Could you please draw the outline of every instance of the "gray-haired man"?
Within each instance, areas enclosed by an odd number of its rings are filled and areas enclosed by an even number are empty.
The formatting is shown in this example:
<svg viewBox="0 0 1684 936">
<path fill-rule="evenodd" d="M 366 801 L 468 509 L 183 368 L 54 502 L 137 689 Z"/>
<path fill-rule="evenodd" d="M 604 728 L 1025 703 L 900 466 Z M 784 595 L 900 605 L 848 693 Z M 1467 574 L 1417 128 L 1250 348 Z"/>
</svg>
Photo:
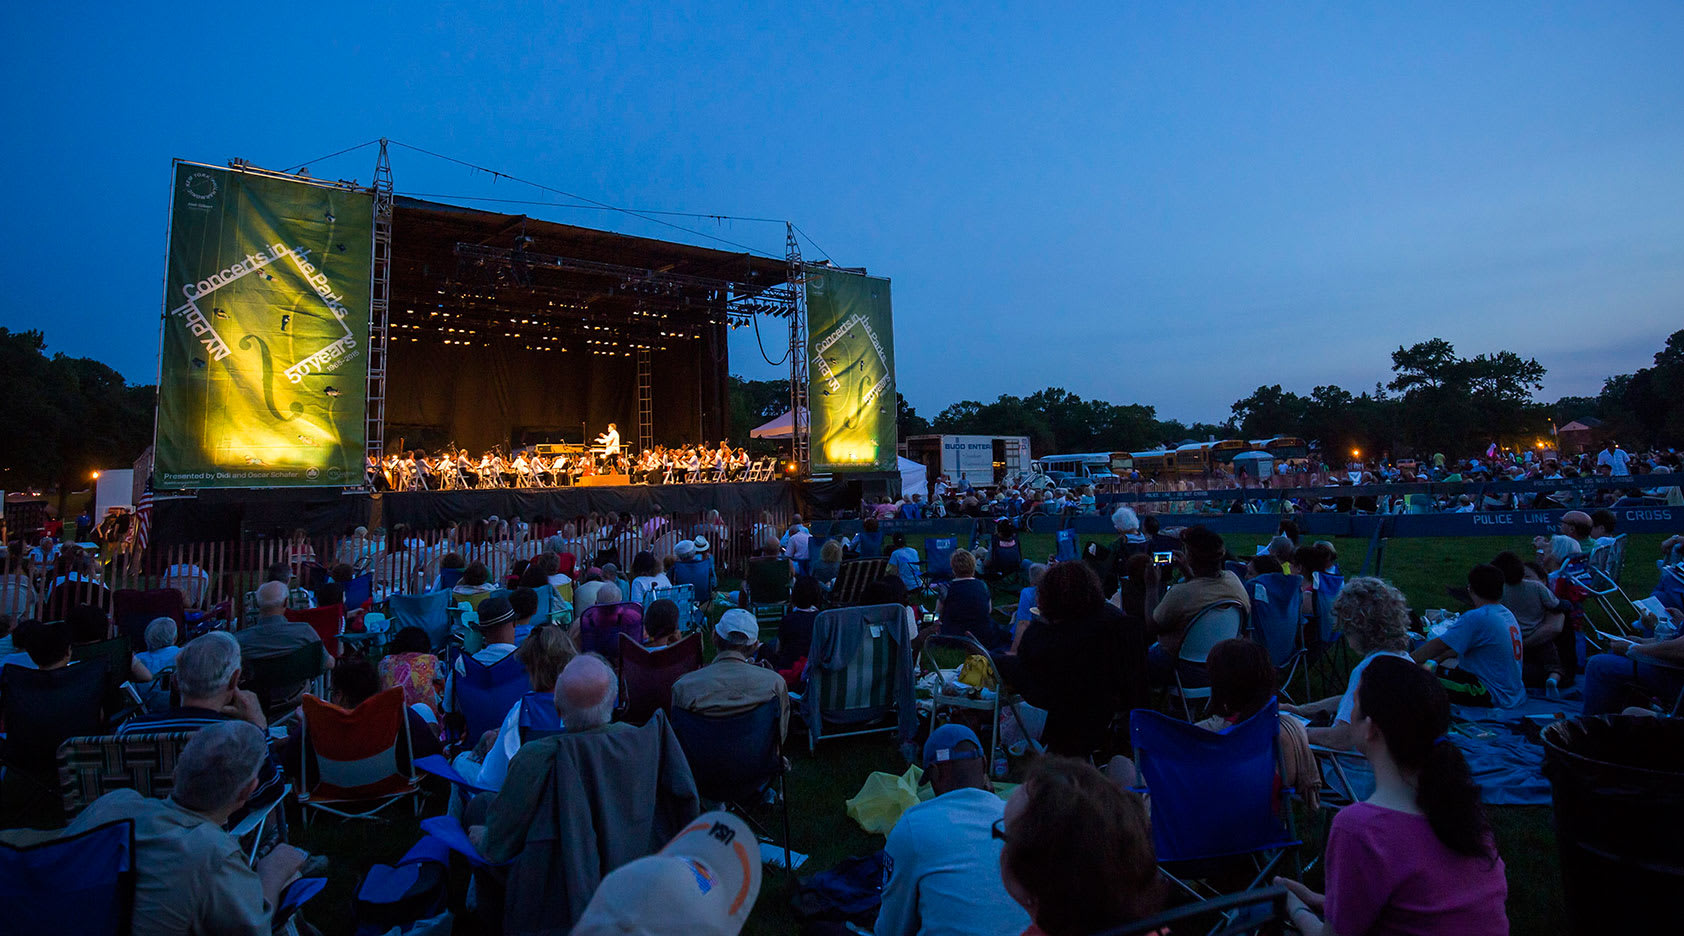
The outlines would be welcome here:
<svg viewBox="0 0 1684 936">
<path fill-rule="evenodd" d="M 203 728 L 188 742 L 176 764 L 173 792 L 169 799 L 149 799 L 130 789 L 115 790 L 89 805 L 65 831 L 70 835 L 113 821 L 131 818 L 135 822 L 136 882 L 132 932 L 137 936 L 189 933 L 250 934 L 265 936 L 271 931 L 271 914 L 285 885 L 295 877 L 308 855 L 290 845 L 278 845 L 253 867 L 248 865 L 238 842 L 223 829 L 230 816 L 240 809 L 259 786 L 259 775 L 268 759 L 264 732 L 243 721 L 228 721 Z"/>
</svg>

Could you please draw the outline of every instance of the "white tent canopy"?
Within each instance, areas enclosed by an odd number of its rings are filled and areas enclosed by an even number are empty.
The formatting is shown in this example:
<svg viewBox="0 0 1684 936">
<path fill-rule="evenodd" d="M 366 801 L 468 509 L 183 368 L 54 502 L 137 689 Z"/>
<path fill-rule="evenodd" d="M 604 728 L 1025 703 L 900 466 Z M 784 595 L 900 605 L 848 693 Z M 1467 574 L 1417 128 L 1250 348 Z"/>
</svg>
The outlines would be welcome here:
<svg viewBox="0 0 1684 936">
<path fill-rule="evenodd" d="M 913 494 L 928 495 L 928 481 L 926 465 L 904 457 L 897 457 L 897 466 L 900 478 L 902 496 L 909 499 Z"/>
<path fill-rule="evenodd" d="M 751 429 L 750 438 L 778 440 L 785 440 L 793 438 L 794 428 L 794 423 L 791 417 L 791 412 L 787 411 L 758 427 Z M 807 414 L 804 410 L 802 414 L 802 424 L 808 423 Z"/>
</svg>

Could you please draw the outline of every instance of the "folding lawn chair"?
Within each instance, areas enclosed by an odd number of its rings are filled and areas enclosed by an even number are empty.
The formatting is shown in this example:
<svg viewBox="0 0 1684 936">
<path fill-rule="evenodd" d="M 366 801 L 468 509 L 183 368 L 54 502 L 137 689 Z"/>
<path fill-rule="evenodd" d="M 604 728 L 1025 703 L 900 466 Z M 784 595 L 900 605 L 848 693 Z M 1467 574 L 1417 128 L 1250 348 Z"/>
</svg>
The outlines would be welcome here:
<svg viewBox="0 0 1684 936">
<path fill-rule="evenodd" d="M 1203 892 L 1193 885 L 1235 859 L 1250 858 L 1256 873 L 1246 891 L 1268 880 L 1282 859 L 1301 845 L 1295 834 L 1290 803 L 1291 788 L 1278 787 L 1280 758 L 1278 709 L 1273 699 L 1249 719 L 1219 733 L 1148 710 L 1135 710 L 1130 716 L 1130 733 L 1140 772 L 1150 796 L 1151 826 L 1158 863 L 1166 879 L 1198 900 L 1216 892 L 1207 885 Z"/>
<path fill-rule="evenodd" d="M 22 934 L 45 933 L 74 933 L 80 936 L 125 936 L 130 933 L 136 880 L 134 820 L 123 819 L 94 827 L 77 834 L 26 845 L 15 845 L 0 836 L 0 901 L 6 906 L 0 931 Z"/>
<path fill-rule="evenodd" d="M 471 654 L 462 653 L 458 656 L 464 672 L 452 674 L 450 681 L 453 695 L 452 709 L 463 716 L 466 725 L 463 741 L 469 744 L 475 743 L 486 731 L 498 729 L 509 711 L 525 693 L 531 691 L 530 679 L 519 659 L 512 653 L 490 666 L 476 661 Z"/>
<path fill-rule="evenodd" d="M 802 718 L 807 723 L 810 749 L 823 739 L 898 730 L 903 743 L 910 743 L 916 729 L 916 712 L 912 693 L 913 665 L 904 618 L 904 607 L 896 603 L 824 610 L 815 619 L 805 692 L 800 697 Z"/>
<path fill-rule="evenodd" d="M 635 602 L 621 602 L 613 604 L 598 604 L 586 609 L 579 617 L 580 639 L 580 652 L 597 653 L 619 666 L 620 638 L 622 633 L 641 645 L 644 635 L 642 606 Z"/>
<path fill-rule="evenodd" d="M 1093 936 L 1175 936 L 1198 933 L 1208 936 L 1251 936 L 1279 932 L 1288 921 L 1288 892 L 1284 886 L 1270 886 L 1186 904 L 1116 928 L 1104 930 Z"/>
<path fill-rule="evenodd" d="M 61 744 L 57 753 L 59 778 L 65 818 L 69 821 L 102 795 L 117 789 L 132 789 L 149 798 L 165 798 L 173 789 L 173 771 L 182 750 L 195 732 L 166 732 L 72 737 Z M 291 785 L 282 784 L 274 788 L 266 802 L 248 802 L 243 810 L 245 814 L 228 832 L 243 845 L 249 861 L 254 861 L 263 836 L 259 833 L 265 821 L 285 800 Z"/>
<path fill-rule="evenodd" d="M 1054 560 L 1058 562 L 1076 561 L 1079 557 L 1078 534 L 1073 528 L 1066 528 L 1055 531 L 1055 551 Z"/>
<path fill-rule="evenodd" d="M 1303 665 L 1306 652 L 1303 639 L 1302 576 L 1277 573 L 1267 573 L 1256 576 L 1246 583 L 1252 594 L 1250 623 L 1253 638 L 1266 649 L 1280 676 L 1279 684 L 1287 701 L 1293 701 L 1289 691 L 1293 677 L 1302 669 L 1304 676 L 1304 698 L 1308 699 L 1310 693 L 1308 668 Z"/>
<path fill-rule="evenodd" d="M 417 776 L 411 761 L 412 748 L 402 690 L 395 687 L 376 694 L 349 711 L 307 694 L 302 702 L 298 801 L 306 824 L 315 809 L 345 818 L 373 818 L 387 807 L 408 797 L 419 811 Z M 367 808 L 352 812 L 349 807 L 360 803 Z"/>
<path fill-rule="evenodd" d="M 449 608 L 450 593 L 447 589 L 417 595 L 395 594 L 388 599 L 387 613 L 392 620 L 391 629 L 393 633 L 410 626 L 420 627 L 427 633 L 432 647 L 436 651 L 449 644 L 450 628 Z"/>
<path fill-rule="evenodd" d="M 837 576 L 830 590 L 830 605 L 835 606 L 847 606 L 859 603 L 861 595 L 870 584 L 890 574 L 888 559 L 880 556 L 875 557 L 846 560 L 839 567 Z"/>
<path fill-rule="evenodd" d="M 757 621 L 763 626 L 780 621 L 789 601 L 793 581 L 789 561 L 786 557 L 773 557 L 751 558 L 748 562 L 743 583 L 747 598 L 747 606 L 756 616 Z"/>
<path fill-rule="evenodd" d="M 1175 664 L 1173 684 L 1167 687 L 1169 695 L 1180 700 L 1188 722 L 1193 718 L 1189 700 L 1209 700 L 1211 693 L 1208 676 L 1204 669 L 1209 652 L 1219 642 L 1239 636 L 1246 626 L 1247 610 L 1239 601 L 1225 600 L 1212 603 L 1199 611 L 1188 624 Z M 1199 685 L 1188 686 L 1189 681 Z"/>
<path fill-rule="evenodd" d="M 922 583 L 923 589 L 928 592 L 937 592 L 954 578 L 951 563 L 953 554 L 958 550 L 957 537 L 930 537 L 924 539 L 924 555 Z"/>
<path fill-rule="evenodd" d="M 663 599 L 672 600 L 679 608 L 679 626 L 682 631 L 693 632 L 699 627 L 702 621 L 702 612 L 695 594 L 695 588 L 692 583 L 666 586 L 657 586 L 649 590 L 648 595 L 650 603 Z"/>
<path fill-rule="evenodd" d="M 243 675 L 271 721 L 295 709 L 304 692 L 315 692 L 318 696 L 325 695 L 324 645 L 309 643 L 285 653 L 242 659 Z"/>
<path fill-rule="evenodd" d="M 736 811 L 763 833 L 765 829 L 751 816 L 747 807 L 775 783 L 783 814 L 784 869 L 792 870 L 790 806 L 785 781 L 786 769 L 780 736 L 781 702 L 775 696 L 744 713 L 728 716 L 706 716 L 682 709 L 673 709 L 669 714 L 672 727 L 687 760 L 701 798 L 735 806 Z"/>
<path fill-rule="evenodd" d="M 920 680 L 925 673 L 934 673 L 936 677 L 931 693 L 930 717 L 932 731 L 941 719 L 941 708 L 946 708 L 985 713 L 990 727 L 986 763 L 993 764 L 998 754 L 1000 713 L 1003 705 L 1002 696 L 1006 691 L 1004 682 L 988 651 L 970 635 L 945 635 L 933 633 L 926 637 L 919 654 Z M 994 688 L 955 687 L 948 682 L 947 676 L 951 669 L 944 670 L 937 655 L 943 648 L 963 654 L 959 659 L 979 658 L 985 662 L 988 675 L 994 681 Z"/>
<path fill-rule="evenodd" d="M 625 633 L 619 635 L 620 653 L 621 705 L 620 720 L 643 725 L 656 710 L 672 712 L 671 697 L 673 684 L 684 675 L 703 666 L 702 640 L 700 633 L 692 633 L 674 644 L 660 649 L 647 649 Z"/>
<path fill-rule="evenodd" d="M 69 737 L 100 734 L 106 727 L 103 715 L 108 695 L 108 670 L 104 662 L 91 662 L 52 670 L 41 670 L 9 665 L 0 670 L 0 719 L 7 728 L 3 744 L 4 773 L 0 775 L 0 817 L 11 826 L 55 827 L 60 824 L 62 804 L 57 769 L 57 749 Z"/>
<path fill-rule="evenodd" d="M 170 588 L 148 590 L 120 589 L 114 593 L 114 619 L 118 634 L 127 637 L 133 650 L 137 652 L 146 650 L 145 629 L 154 619 L 167 616 L 176 622 L 178 637 L 184 637 L 188 633 L 185 604 L 180 591 Z"/>
<path fill-rule="evenodd" d="M 1634 636 L 1642 631 L 1641 612 L 1619 585 L 1619 567 L 1623 562 L 1623 535 L 1614 542 L 1597 547 L 1583 560 L 1569 563 L 1563 567 L 1562 574 L 1584 589 L 1591 596 L 1609 624 L 1598 631 L 1621 636 Z"/>
<path fill-rule="evenodd" d="M 341 654 L 340 637 L 344 624 L 344 605 L 334 604 L 326 606 L 302 610 L 288 609 L 283 613 L 287 620 L 307 624 L 320 636 L 329 655 L 337 658 Z"/>
</svg>

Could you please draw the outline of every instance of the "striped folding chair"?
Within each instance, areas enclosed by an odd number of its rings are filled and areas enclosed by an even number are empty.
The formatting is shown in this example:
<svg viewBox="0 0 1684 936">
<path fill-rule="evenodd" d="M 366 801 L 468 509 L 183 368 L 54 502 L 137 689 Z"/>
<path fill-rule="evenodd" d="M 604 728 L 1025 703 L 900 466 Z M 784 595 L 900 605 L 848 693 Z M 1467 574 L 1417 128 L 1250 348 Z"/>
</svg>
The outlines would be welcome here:
<svg viewBox="0 0 1684 936">
<path fill-rule="evenodd" d="M 306 824 L 315 809 L 345 818 L 372 818 L 392 804 L 409 798 L 418 812 L 419 795 L 403 692 L 397 687 L 380 692 L 349 711 L 307 694 L 303 699 L 298 800 Z"/>
<path fill-rule="evenodd" d="M 907 741 L 916 723 L 911 689 L 912 661 L 902 605 L 890 604 L 832 609 L 821 612 L 815 620 L 806 691 L 800 697 L 802 716 L 808 727 L 810 750 L 824 739 L 899 730 Z"/>
</svg>

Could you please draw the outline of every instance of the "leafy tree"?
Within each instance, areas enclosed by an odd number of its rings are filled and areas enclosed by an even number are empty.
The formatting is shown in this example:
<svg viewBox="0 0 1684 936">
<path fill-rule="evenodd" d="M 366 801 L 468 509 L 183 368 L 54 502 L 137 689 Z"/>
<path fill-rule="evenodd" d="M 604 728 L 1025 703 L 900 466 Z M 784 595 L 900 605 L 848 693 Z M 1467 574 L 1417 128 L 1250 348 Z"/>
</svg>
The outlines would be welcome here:
<svg viewBox="0 0 1684 936">
<path fill-rule="evenodd" d="M 728 378 L 729 418 L 729 430 L 731 438 L 747 442 L 751 430 L 789 410 L 789 384 L 787 380 L 745 380 L 733 375 Z"/>
<path fill-rule="evenodd" d="M 1283 435 L 1297 436 L 1305 433 L 1304 423 L 1309 401 L 1295 393 L 1284 391 L 1280 384 L 1269 386 L 1260 386 L 1249 396 L 1234 403 L 1231 408 L 1233 415 L 1231 422 L 1239 433 L 1247 438 L 1265 438 Z"/>
<path fill-rule="evenodd" d="M 915 435 L 927 434 L 931 432 L 931 424 L 929 420 L 919 415 L 913 406 L 907 402 L 903 394 L 897 393 L 897 423 L 898 435 L 902 439 Z"/>
<path fill-rule="evenodd" d="M 0 436 L 9 440 L 0 455 L 0 488 L 10 489 L 59 487 L 61 498 L 86 484 L 93 469 L 131 464 L 152 440 L 155 387 L 128 385 L 119 373 L 96 361 L 57 354 L 47 357 L 44 335 L 38 331 L 13 332 L 0 326 L 0 398 L 7 402 L 0 410 Z"/>
</svg>

